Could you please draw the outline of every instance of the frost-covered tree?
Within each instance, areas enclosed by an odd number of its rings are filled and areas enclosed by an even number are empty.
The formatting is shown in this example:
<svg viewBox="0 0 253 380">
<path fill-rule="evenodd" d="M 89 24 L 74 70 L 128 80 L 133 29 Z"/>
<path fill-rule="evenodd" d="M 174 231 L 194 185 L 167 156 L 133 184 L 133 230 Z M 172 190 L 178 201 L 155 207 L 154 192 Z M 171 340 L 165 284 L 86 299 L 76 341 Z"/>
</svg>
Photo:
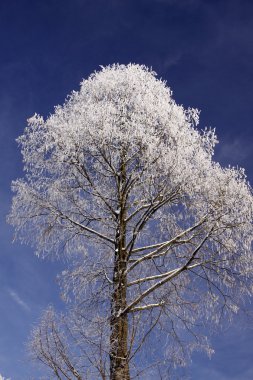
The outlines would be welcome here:
<svg viewBox="0 0 253 380">
<path fill-rule="evenodd" d="M 76 342 L 76 349 L 71 354 L 80 369 L 77 376 L 94 379 L 128 380 L 134 378 L 147 379 L 142 370 L 153 363 L 160 372 L 159 364 L 182 365 L 194 349 L 205 349 L 211 351 L 198 322 L 218 323 L 221 316 L 231 317 L 239 309 L 239 299 L 252 294 L 252 192 L 242 169 L 223 168 L 212 159 L 214 147 L 217 141 L 213 130 L 197 131 L 199 112 L 195 109 L 185 109 L 175 103 L 170 90 L 163 81 L 157 79 L 154 72 L 141 65 L 124 65 L 114 65 L 101 69 L 82 82 L 80 91 L 74 93 L 45 120 L 37 115 L 31 118 L 24 133 L 18 140 L 22 150 L 25 176 L 13 183 L 14 198 L 9 220 L 15 226 L 17 236 L 23 241 L 33 243 L 40 257 L 50 254 L 68 257 L 74 265 L 62 274 L 62 284 L 65 297 L 73 301 L 74 317 L 69 316 L 68 332 Z M 55 340 L 45 338 L 53 316 L 52 311 L 43 318 L 44 330 L 35 330 L 33 337 L 34 352 L 43 347 L 43 340 L 58 355 L 56 342 L 62 331 L 57 332 Z M 72 372 L 67 377 L 60 373 L 59 378 L 76 379 Z M 66 354 L 70 339 L 65 336 Z"/>
<path fill-rule="evenodd" d="M 8 379 L 4 377 L 0 374 L 0 380 L 10 380 L 12 379 Z"/>
</svg>

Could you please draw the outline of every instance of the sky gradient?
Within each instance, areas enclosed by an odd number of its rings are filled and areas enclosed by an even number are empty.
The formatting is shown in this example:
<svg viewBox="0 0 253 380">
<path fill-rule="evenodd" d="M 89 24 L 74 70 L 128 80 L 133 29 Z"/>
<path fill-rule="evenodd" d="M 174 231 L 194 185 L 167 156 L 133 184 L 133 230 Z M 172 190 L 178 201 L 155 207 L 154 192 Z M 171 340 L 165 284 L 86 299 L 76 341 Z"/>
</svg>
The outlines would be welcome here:
<svg viewBox="0 0 253 380">
<path fill-rule="evenodd" d="M 39 260 L 34 254 L 34 250 L 17 242 L 13 243 L 13 231 L 5 222 L 11 200 L 10 184 L 13 179 L 22 176 L 22 159 L 15 139 L 21 134 L 26 124 L 26 120 L 36 112 L 46 117 L 57 104 L 61 104 L 70 92 L 79 88 L 80 81 L 102 65 L 117 63 L 140 63 L 151 67 L 170 85 L 177 103 L 201 109 L 200 128 L 207 126 L 215 127 L 220 142 L 216 149 L 215 159 L 223 165 L 237 165 L 245 168 L 249 181 L 253 184 L 253 102 L 252 98 L 253 78 L 253 2 L 249 0 L 71 0 L 0 0 L 0 7 L 0 170 L 0 369 L 0 375 L 15 380 L 38 379 L 25 356 L 25 344 L 32 326 L 37 321 L 42 310 L 51 302 L 61 308 L 56 276 L 64 264 L 47 260 Z M 219 380 L 249 380 L 253 378 L 252 342 L 253 338 L 253 321 L 246 323 L 245 319 L 239 319 L 222 334 L 214 334 L 211 338 L 216 353 L 211 361 L 203 355 L 195 354 L 190 369 L 192 379 Z"/>
</svg>

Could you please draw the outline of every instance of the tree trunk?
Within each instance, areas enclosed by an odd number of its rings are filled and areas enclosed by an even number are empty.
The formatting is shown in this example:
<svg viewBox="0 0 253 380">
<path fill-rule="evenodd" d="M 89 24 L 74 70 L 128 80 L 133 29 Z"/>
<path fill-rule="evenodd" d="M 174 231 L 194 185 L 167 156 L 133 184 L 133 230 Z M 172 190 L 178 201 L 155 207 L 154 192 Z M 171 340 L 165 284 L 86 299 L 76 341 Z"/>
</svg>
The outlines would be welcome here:
<svg viewBox="0 0 253 380">
<path fill-rule="evenodd" d="M 126 191 L 125 193 L 126 177 L 125 153 L 123 148 L 121 159 L 120 176 L 118 184 L 119 194 L 119 203 L 118 226 L 115 239 L 115 259 L 113 281 L 113 291 L 111 303 L 111 326 L 110 349 L 110 380 L 130 380 L 128 349 L 128 317 L 127 313 L 120 315 L 121 311 L 125 310 L 127 303 L 127 278 L 125 272 L 127 265 L 127 253 L 125 248 L 126 238 L 126 224 L 125 220 L 126 216 Z"/>
<path fill-rule="evenodd" d="M 111 329 L 111 336 L 110 343 L 111 347 L 110 356 L 110 380 L 130 380 L 129 366 L 128 361 L 128 321 L 127 314 L 121 315 L 119 316 L 120 311 L 126 307 L 126 281 L 122 275 L 126 266 L 125 261 L 118 259 L 116 262 L 114 290 L 112 298 L 112 302 Z"/>
</svg>

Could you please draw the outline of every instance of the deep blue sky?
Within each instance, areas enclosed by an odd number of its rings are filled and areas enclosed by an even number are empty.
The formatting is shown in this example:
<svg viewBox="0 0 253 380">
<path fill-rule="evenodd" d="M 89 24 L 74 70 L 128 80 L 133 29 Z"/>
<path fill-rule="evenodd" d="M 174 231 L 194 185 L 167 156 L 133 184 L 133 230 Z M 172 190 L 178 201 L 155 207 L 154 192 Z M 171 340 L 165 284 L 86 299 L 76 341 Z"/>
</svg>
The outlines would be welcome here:
<svg viewBox="0 0 253 380">
<path fill-rule="evenodd" d="M 29 380 L 29 365 L 25 360 L 24 345 L 32 325 L 39 317 L 41 310 L 51 303 L 61 307 L 55 277 L 61 264 L 38 260 L 34 255 L 31 248 L 12 243 L 13 230 L 4 222 L 11 202 L 10 181 L 22 175 L 21 157 L 15 139 L 22 132 L 28 118 L 36 112 L 46 116 L 53 111 L 54 106 L 63 102 L 67 94 L 79 87 L 80 81 L 102 65 L 133 62 L 152 66 L 159 76 L 167 80 L 177 102 L 187 107 L 192 106 L 201 109 L 201 128 L 211 126 L 216 128 L 220 143 L 216 150 L 216 158 L 224 165 L 231 164 L 245 167 L 249 179 L 253 184 L 253 106 L 252 90 L 253 86 L 253 0 L 48 0 L 0 0 L 0 197 L 0 374 L 15 380 Z M 212 337 L 216 354 L 211 361 L 200 355 L 196 355 L 191 369 L 192 379 L 219 380 L 248 380 L 253 378 L 252 342 L 253 332 L 241 319 L 222 335 Z"/>
</svg>

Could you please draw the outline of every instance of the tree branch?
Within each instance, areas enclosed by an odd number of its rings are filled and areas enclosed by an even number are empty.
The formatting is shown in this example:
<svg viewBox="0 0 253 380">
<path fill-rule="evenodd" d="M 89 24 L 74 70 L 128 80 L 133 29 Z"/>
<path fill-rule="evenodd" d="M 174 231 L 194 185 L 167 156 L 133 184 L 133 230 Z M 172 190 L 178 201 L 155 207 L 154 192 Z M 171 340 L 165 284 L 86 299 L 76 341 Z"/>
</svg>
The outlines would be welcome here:
<svg viewBox="0 0 253 380">
<path fill-rule="evenodd" d="M 177 242 L 178 239 L 183 236 L 192 231 L 201 225 L 206 221 L 207 215 L 205 215 L 199 222 L 194 225 L 194 226 L 190 227 L 179 234 L 172 239 L 164 242 L 136 249 L 131 252 L 134 253 L 145 250 L 158 247 L 155 251 L 153 251 L 138 259 L 127 269 L 126 274 L 128 273 L 132 270 L 139 264 L 145 260 L 153 258 L 153 256 L 157 254 L 172 244 Z"/>
<path fill-rule="evenodd" d="M 67 216 L 62 213 L 59 214 L 61 214 L 61 218 L 64 219 L 68 220 L 71 223 L 77 226 L 86 231 L 99 237 L 102 239 L 111 243 L 114 244 L 114 240 L 113 240 L 105 235 L 101 234 L 101 233 L 82 224 L 73 220 L 73 219 L 68 216 Z"/>
<path fill-rule="evenodd" d="M 130 312 L 134 312 L 147 310 L 152 308 L 159 307 L 163 306 L 165 303 L 165 301 L 161 301 L 160 303 L 155 303 L 142 306 L 132 308 L 130 311 Z"/>
<path fill-rule="evenodd" d="M 190 259 L 182 266 L 167 273 L 169 274 L 165 277 L 165 278 L 153 285 L 145 291 L 138 297 L 127 306 L 121 313 L 121 315 L 127 312 L 128 312 L 146 297 L 151 293 L 172 279 L 177 276 L 182 272 L 188 269 L 188 265 L 192 262 L 198 252 L 204 244 L 209 237 L 213 229 L 213 227 L 200 243 L 196 249 L 195 249 L 191 255 Z"/>
</svg>

